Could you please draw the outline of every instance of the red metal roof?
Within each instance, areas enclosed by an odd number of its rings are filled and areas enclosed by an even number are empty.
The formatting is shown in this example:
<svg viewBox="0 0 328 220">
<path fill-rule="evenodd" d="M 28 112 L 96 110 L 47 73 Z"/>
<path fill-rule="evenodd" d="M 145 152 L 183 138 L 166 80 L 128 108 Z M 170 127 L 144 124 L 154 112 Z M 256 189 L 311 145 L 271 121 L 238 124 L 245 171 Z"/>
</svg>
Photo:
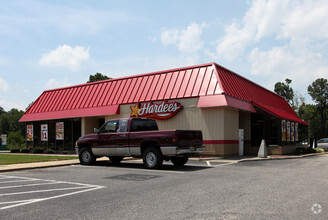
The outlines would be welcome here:
<svg viewBox="0 0 328 220">
<path fill-rule="evenodd" d="M 119 105 L 139 102 L 189 98 L 207 96 L 213 96 L 221 94 L 226 94 L 233 98 L 226 98 L 226 103 L 233 103 L 232 107 L 236 107 L 240 104 L 242 109 L 252 110 L 245 102 L 262 104 L 279 110 L 297 117 L 295 113 L 284 99 L 276 94 L 214 63 L 205 64 L 133 76 L 107 80 L 68 87 L 44 91 L 36 101 L 29 107 L 20 121 L 48 120 L 54 119 L 104 115 L 119 114 Z M 235 98 L 243 100 L 243 102 L 238 102 Z"/>
</svg>

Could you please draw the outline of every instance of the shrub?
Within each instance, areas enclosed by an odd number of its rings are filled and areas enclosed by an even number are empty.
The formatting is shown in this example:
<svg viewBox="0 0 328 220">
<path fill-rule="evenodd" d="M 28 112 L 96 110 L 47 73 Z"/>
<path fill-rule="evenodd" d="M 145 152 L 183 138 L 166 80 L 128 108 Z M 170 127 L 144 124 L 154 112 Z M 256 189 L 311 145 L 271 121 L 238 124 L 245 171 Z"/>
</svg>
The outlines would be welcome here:
<svg viewBox="0 0 328 220">
<path fill-rule="evenodd" d="M 13 153 L 19 153 L 20 151 L 20 149 L 18 148 L 11 148 L 10 152 Z"/>
<path fill-rule="evenodd" d="M 315 153 L 320 153 L 324 152 L 324 149 L 320 148 L 314 148 Z"/>
<path fill-rule="evenodd" d="M 295 153 L 298 154 L 302 154 L 306 153 L 306 148 L 304 147 L 298 147 L 297 149 L 296 147 Z"/>
<path fill-rule="evenodd" d="M 49 154 L 54 154 L 56 152 L 52 149 L 47 149 L 46 153 Z"/>
<path fill-rule="evenodd" d="M 43 149 L 41 148 L 35 148 L 33 151 L 33 153 L 43 153 Z"/>
<path fill-rule="evenodd" d="M 23 153 L 29 153 L 30 151 L 30 149 L 28 148 L 22 148 L 20 152 Z"/>
<path fill-rule="evenodd" d="M 320 148 L 312 148 L 310 147 L 306 149 L 306 153 L 319 153 L 324 152 L 324 149 Z"/>
<path fill-rule="evenodd" d="M 10 132 L 8 135 L 7 142 L 9 149 L 15 148 L 19 149 L 21 146 L 21 145 L 25 143 L 25 140 L 23 136 L 18 132 Z"/>
<path fill-rule="evenodd" d="M 306 153 L 315 153 L 316 151 L 315 152 L 314 148 L 310 147 L 306 149 Z"/>
</svg>

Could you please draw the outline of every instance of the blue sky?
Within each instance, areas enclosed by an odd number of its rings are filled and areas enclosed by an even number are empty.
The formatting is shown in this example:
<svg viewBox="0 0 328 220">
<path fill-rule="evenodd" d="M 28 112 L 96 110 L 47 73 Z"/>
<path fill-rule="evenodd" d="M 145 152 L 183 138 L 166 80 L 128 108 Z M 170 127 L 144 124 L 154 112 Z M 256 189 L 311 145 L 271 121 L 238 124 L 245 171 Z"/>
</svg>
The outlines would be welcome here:
<svg viewBox="0 0 328 220">
<path fill-rule="evenodd" d="M 289 78 L 293 80 L 291 86 L 301 95 L 306 97 L 308 103 L 312 101 L 307 94 L 307 86 L 318 78 L 328 78 L 328 4 L 326 0 L 256 0 L 252 1 L 232 0 L 215 0 L 197 1 L 193 0 L 157 1 L 144 0 L 134 1 L 36 1 L 30 0 L 10 1 L 0 0 L 0 106 L 8 111 L 12 108 L 23 110 L 45 90 L 60 87 L 84 83 L 88 80 L 89 75 L 99 72 L 114 78 L 192 65 L 215 62 L 271 90 L 276 82 Z"/>
</svg>

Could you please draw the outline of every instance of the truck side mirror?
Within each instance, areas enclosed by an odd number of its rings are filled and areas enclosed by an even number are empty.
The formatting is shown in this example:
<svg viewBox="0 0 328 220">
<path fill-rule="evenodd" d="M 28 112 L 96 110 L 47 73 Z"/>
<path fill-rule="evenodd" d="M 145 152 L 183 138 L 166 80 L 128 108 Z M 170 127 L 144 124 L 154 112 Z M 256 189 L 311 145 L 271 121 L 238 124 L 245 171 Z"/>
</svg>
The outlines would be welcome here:
<svg viewBox="0 0 328 220">
<path fill-rule="evenodd" d="M 99 131 L 99 129 L 98 128 L 94 128 L 94 133 L 98 133 Z"/>
</svg>

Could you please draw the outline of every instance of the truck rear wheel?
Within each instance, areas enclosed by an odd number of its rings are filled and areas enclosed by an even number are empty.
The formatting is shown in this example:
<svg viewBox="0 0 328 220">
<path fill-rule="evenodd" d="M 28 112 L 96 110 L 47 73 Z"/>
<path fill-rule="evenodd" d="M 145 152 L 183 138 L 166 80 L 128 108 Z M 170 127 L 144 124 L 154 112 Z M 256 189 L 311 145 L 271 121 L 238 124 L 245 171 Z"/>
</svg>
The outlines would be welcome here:
<svg viewBox="0 0 328 220">
<path fill-rule="evenodd" d="M 96 159 L 96 158 L 93 154 L 90 148 L 85 148 L 87 147 L 83 148 L 79 151 L 79 159 L 81 164 L 84 165 L 90 165 L 95 163 Z"/>
<path fill-rule="evenodd" d="M 171 162 L 175 165 L 173 166 L 180 167 L 184 166 L 187 162 L 189 158 L 187 155 L 186 156 L 180 157 L 175 157 L 171 158 Z"/>
<path fill-rule="evenodd" d="M 150 147 L 146 149 L 143 154 L 143 162 L 146 168 L 152 169 L 156 169 L 161 167 L 163 163 L 163 156 L 159 149 L 152 147 Z"/>
</svg>

